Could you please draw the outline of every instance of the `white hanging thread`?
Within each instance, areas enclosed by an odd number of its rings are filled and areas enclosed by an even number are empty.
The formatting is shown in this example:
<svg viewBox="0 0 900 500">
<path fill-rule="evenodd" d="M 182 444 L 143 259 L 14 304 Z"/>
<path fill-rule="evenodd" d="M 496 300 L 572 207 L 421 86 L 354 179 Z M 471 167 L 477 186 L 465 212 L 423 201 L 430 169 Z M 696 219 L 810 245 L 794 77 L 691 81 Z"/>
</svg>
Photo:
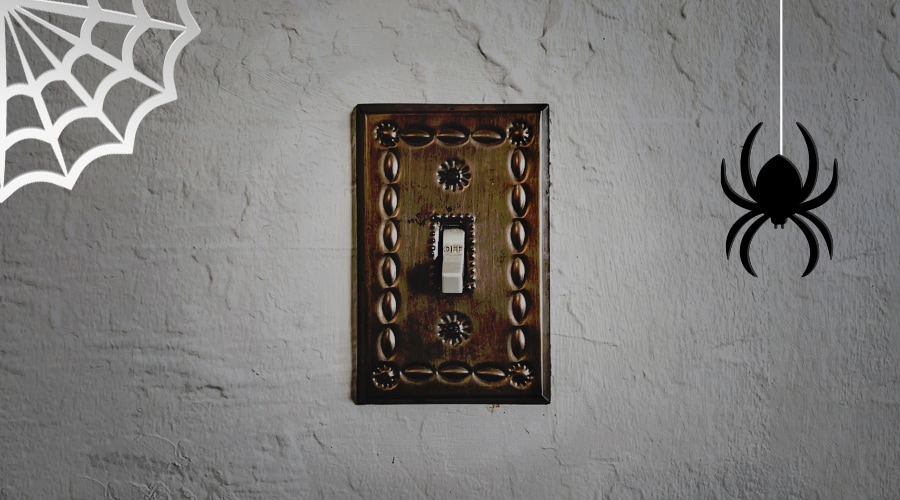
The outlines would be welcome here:
<svg viewBox="0 0 900 500">
<path fill-rule="evenodd" d="M 783 154 L 783 108 L 784 104 L 783 89 L 783 76 L 784 72 L 783 65 L 783 0 L 779 0 L 779 154 Z"/>
</svg>

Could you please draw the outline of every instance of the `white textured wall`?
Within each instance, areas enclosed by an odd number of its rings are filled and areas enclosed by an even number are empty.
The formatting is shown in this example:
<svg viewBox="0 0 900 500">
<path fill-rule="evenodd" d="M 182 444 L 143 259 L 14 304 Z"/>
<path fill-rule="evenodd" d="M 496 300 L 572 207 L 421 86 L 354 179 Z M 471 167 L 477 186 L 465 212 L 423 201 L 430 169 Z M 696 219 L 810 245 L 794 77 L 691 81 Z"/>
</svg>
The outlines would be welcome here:
<svg viewBox="0 0 900 500">
<path fill-rule="evenodd" d="M 88 169 L 71 193 L 51 186 L 28 186 L 0 207 L 0 499 L 153 499 L 396 498 L 893 498 L 900 489 L 900 218 L 900 2 L 786 1 L 785 154 L 806 171 L 806 150 L 793 121 L 803 122 L 817 141 L 823 166 L 818 193 L 830 179 L 832 159 L 838 158 L 842 175 L 835 198 L 817 211 L 835 235 L 835 254 L 805 279 L 806 243 L 797 227 L 763 227 L 751 248 L 758 279 L 724 256 L 724 235 L 743 211 L 726 200 L 718 183 L 722 157 L 736 187 L 741 144 L 755 123 L 765 121 L 754 151 L 755 170 L 778 151 L 778 1 L 411 1 L 191 0 L 203 34 L 185 50 L 177 71 L 181 99 L 152 113 L 141 128 L 134 155 L 102 158 Z M 553 402 L 548 406 L 355 406 L 350 397 L 352 379 L 351 265 L 354 254 L 350 112 L 357 102 L 549 102 L 551 113 Z"/>
</svg>

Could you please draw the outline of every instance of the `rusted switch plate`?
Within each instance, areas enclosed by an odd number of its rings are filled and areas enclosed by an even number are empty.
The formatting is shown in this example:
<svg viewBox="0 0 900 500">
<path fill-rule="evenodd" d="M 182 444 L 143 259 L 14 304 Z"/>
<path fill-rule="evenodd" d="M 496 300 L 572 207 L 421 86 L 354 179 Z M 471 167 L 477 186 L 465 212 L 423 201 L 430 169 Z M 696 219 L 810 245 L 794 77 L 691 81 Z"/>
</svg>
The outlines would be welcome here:
<svg viewBox="0 0 900 500">
<path fill-rule="evenodd" d="M 548 190 L 549 186 L 548 105 L 440 105 L 370 104 L 357 106 L 354 113 L 357 204 L 357 301 L 358 307 L 356 397 L 357 403 L 549 403 L 550 395 Z"/>
</svg>

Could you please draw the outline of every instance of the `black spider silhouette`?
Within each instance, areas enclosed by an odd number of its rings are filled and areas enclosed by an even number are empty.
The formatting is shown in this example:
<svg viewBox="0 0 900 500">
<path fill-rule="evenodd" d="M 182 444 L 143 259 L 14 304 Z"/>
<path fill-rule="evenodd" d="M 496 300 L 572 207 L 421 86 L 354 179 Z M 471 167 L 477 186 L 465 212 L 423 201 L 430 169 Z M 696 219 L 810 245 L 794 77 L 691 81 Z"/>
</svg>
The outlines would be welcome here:
<svg viewBox="0 0 900 500">
<path fill-rule="evenodd" d="M 829 252 L 829 256 L 833 256 L 832 237 L 824 222 L 809 211 L 820 206 L 830 199 L 835 192 L 838 178 L 837 161 L 835 159 L 832 182 L 823 193 L 811 200 L 807 200 L 815 186 L 818 167 L 818 159 L 815 144 L 803 124 L 797 123 L 806 143 L 809 153 L 809 169 L 806 181 L 801 184 L 800 174 L 792 162 L 780 154 L 770 159 L 761 169 L 754 184 L 750 172 L 749 160 L 752 143 L 763 123 L 758 123 L 751 132 L 745 142 L 741 155 L 741 177 L 745 188 L 753 201 L 745 199 L 733 190 L 726 179 L 724 158 L 721 165 L 721 183 L 726 196 L 735 204 L 750 211 L 735 222 L 729 231 L 726 241 L 726 258 L 730 257 L 731 246 L 741 227 L 755 217 L 763 215 L 750 225 L 741 240 L 740 253 L 743 266 L 752 276 L 757 277 L 749 260 L 749 245 L 757 230 L 770 218 L 775 227 L 783 227 L 788 218 L 801 229 L 809 244 L 810 256 L 804 277 L 814 269 L 818 259 L 818 246 L 816 238 L 809 226 L 797 216 L 807 219 L 822 233 Z"/>
</svg>

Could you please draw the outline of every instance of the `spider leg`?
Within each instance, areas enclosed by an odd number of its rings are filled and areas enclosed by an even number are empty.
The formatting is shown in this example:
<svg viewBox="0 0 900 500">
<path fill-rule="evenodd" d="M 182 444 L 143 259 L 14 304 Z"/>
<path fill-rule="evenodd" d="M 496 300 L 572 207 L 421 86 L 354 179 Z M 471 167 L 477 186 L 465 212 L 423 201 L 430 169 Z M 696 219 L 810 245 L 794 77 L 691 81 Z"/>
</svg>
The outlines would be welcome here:
<svg viewBox="0 0 900 500">
<path fill-rule="evenodd" d="M 804 126 L 798 122 L 795 124 L 797 124 L 804 138 L 808 149 L 809 163 L 809 167 L 806 180 L 801 191 L 800 199 L 806 199 L 812 192 L 816 183 L 818 167 L 818 159 L 816 147 L 810 135 Z"/>
<path fill-rule="evenodd" d="M 728 233 L 726 240 L 726 258 L 730 258 L 730 252 L 734 239 L 744 224 L 753 218 L 761 214 L 762 212 L 758 210 L 752 210 L 740 218 L 733 224 Z"/>
<path fill-rule="evenodd" d="M 833 246 L 832 237 L 827 227 L 823 221 L 815 215 L 808 212 L 799 212 L 796 214 L 806 218 L 812 222 L 819 230 L 821 232 L 826 243 L 830 258 L 833 257 Z"/>
<path fill-rule="evenodd" d="M 750 152 L 756 135 L 763 124 L 762 121 L 756 125 L 747 138 L 744 144 L 741 154 L 741 175 L 744 186 L 751 198 L 756 199 L 755 192 L 755 188 L 751 174 L 750 167 Z"/>
<path fill-rule="evenodd" d="M 802 212 L 811 210 L 820 206 L 829 200 L 835 192 L 838 179 L 838 166 L 837 161 L 835 158 L 833 172 L 833 177 L 831 182 L 824 192 L 817 197 L 813 199 L 800 204 L 797 208 L 796 212 Z"/>
<path fill-rule="evenodd" d="M 752 276 L 757 277 L 757 276 L 752 267 L 749 257 L 749 246 L 755 233 L 769 218 L 769 216 L 763 216 L 749 226 L 742 239 L 740 247 L 740 255 L 743 266 Z"/>
<path fill-rule="evenodd" d="M 809 245 L 810 253 L 809 261 L 807 267 L 802 276 L 805 277 L 814 269 L 818 259 L 818 245 L 814 234 L 807 224 L 792 214 L 789 218 L 798 225 L 806 237 Z"/>
<path fill-rule="evenodd" d="M 757 207 L 755 203 L 742 197 L 733 190 L 727 180 L 725 172 L 725 161 L 723 158 L 721 166 L 721 185 L 726 195 L 732 202 L 741 207 L 750 210 L 755 210 Z"/>
</svg>

